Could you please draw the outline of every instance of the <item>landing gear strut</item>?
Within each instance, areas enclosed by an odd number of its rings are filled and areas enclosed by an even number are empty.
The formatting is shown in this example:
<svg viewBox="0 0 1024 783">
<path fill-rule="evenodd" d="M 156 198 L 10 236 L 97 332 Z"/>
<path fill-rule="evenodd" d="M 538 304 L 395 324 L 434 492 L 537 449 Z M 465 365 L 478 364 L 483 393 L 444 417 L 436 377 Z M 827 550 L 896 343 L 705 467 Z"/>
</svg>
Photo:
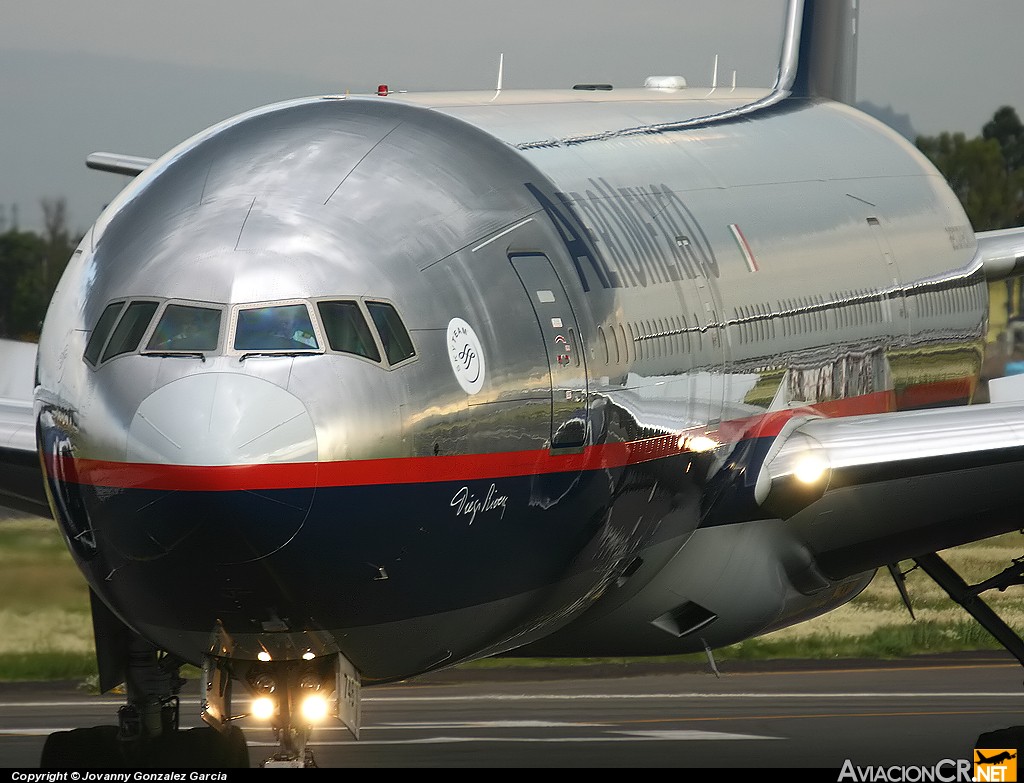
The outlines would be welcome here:
<svg viewBox="0 0 1024 783">
<path fill-rule="evenodd" d="M 118 725 L 77 729 L 50 734 L 43 746 L 40 763 L 41 768 L 159 768 L 178 767 L 201 768 L 236 768 L 249 766 L 249 756 L 245 739 L 240 729 L 229 724 L 218 729 L 206 727 L 183 730 L 179 728 L 179 694 L 185 682 L 179 675 L 181 662 L 160 653 L 140 637 L 132 635 L 128 647 L 125 682 L 127 703 L 118 710 Z"/>
<path fill-rule="evenodd" d="M 993 577 L 975 585 L 969 585 L 936 552 L 918 557 L 914 560 L 952 599 L 970 614 L 1002 645 L 1024 666 L 1024 641 L 981 597 L 981 593 L 993 589 L 1004 590 L 1010 586 L 1024 584 L 1024 559 L 1015 559 L 1012 565 Z"/>
<path fill-rule="evenodd" d="M 915 561 L 949 596 L 976 620 L 1009 652 L 1024 666 L 1024 640 L 980 597 L 983 592 L 993 589 L 1004 590 L 1011 586 L 1024 584 L 1024 558 L 1013 559 L 1013 564 L 994 576 L 975 585 L 970 585 L 935 552 L 917 557 Z M 976 742 L 975 748 L 1017 748 L 1018 756 L 1024 751 L 1024 726 L 1013 726 L 982 733 Z"/>
</svg>

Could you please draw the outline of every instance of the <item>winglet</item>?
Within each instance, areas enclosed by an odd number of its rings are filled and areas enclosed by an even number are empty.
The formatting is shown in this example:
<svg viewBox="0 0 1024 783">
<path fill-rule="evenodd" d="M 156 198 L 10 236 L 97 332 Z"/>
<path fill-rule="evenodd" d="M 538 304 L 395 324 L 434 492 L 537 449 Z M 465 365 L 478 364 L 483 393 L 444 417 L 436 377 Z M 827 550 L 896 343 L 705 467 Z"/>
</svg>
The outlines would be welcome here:
<svg viewBox="0 0 1024 783">
<path fill-rule="evenodd" d="M 86 156 L 86 167 L 93 169 L 112 173 L 123 174 L 133 177 L 143 172 L 155 159 L 120 154 L 116 153 L 98 152 Z"/>
</svg>

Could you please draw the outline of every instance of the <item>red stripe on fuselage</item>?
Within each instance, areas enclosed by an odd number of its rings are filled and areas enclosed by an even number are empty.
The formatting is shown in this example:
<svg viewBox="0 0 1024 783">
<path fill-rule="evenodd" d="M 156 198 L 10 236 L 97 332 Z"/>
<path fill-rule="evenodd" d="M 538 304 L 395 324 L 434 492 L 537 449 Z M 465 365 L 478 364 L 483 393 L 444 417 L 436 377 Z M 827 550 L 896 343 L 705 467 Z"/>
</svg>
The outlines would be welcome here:
<svg viewBox="0 0 1024 783">
<path fill-rule="evenodd" d="M 149 463 L 129 463 L 46 455 L 46 469 L 51 477 L 79 484 L 104 487 L 168 491 L 215 491 L 270 490 L 462 481 L 597 470 L 639 464 L 687 452 L 678 434 L 624 443 L 609 443 L 587 447 L 580 453 L 552 454 L 545 450 L 325 462 L 279 463 L 218 466 L 201 466 Z M 888 391 L 769 413 L 721 423 L 717 429 L 708 428 L 686 434 L 705 434 L 724 444 L 778 435 L 785 423 L 796 416 L 812 415 L 836 417 L 886 412 L 895 409 L 895 394 Z M 943 392 L 962 391 L 964 385 L 952 383 L 928 396 L 934 404 Z"/>
</svg>

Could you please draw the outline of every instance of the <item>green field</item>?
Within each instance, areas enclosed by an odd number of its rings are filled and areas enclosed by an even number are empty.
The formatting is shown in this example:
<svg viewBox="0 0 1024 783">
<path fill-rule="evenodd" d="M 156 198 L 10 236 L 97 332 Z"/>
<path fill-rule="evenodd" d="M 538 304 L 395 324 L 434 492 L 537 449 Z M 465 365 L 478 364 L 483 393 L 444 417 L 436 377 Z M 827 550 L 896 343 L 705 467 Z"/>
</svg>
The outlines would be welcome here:
<svg viewBox="0 0 1024 783">
<path fill-rule="evenodd" d="M 87 588 L 53 523 L 42 520 L 5 520 L 0 526 L 0 680 L 87 678 L 96 672 Z M 907 583 L 917 619 L 912 621 L 886 571 L 880 571 L 869 587 L 851 603 L 817 619 L 715 652 L 716 660 L 774 658 L 898 657 L 912 654 L 999 648 L 976 622 L 950 600 L 921 570 L 910 572 Z M 970 583 L 981 581 L 1008 566 L 1021 552 L 1022 538 L 1016 533 L 946 551 L 945 558 Z M 1013 628 L 1024 626 L 1020 586 L 1003 592 L 991 591 L 984 596 Z M 540 662 L 512 659 L 500 659 L 469 664 L 473 666 L 529 666 Z"/>
</svg>

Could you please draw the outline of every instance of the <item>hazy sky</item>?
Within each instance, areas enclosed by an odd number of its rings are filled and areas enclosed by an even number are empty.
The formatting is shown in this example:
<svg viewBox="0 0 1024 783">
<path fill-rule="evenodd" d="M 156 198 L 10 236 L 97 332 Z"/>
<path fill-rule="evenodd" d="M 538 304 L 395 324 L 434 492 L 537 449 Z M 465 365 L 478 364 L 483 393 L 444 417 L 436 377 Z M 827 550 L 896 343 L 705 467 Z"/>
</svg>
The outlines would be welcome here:
<svg viewBox="0 0 1024 783">
<path fill-rule="evenodd" d="M 84 169 L 84 156 L 100 149 L 155 157 L 201 128 L 258 104 L 302 95 L 367 90 L 384 81 L 397 89 L 489 88 L 495 83 L 499 53 L 505 52 L 505 87 L 567 86 L 584 80 L 638 87 L 649 74 L 682 74 L 693 85 L 710 83 L 715 54 L 720 56 L 720 80 L 730 80 L 735 69 L 739 85 L 770 85 L 775 76 L 785 0 L 342 0 L 40 0 L 10 2 L 0 20 L 0 202 L 9 218 L 11 204 L 17 203 L 21 226 L 37 228 L 41 196 L 67 196 L 73 227 L 84 229 L 126 180 Z M 861 0 L 861 35 L 858 97 L 909 115 L 917 132 L 962 131 L 973 137 L 999 106 L 1012 105 L 1024 114 L 1024 61 L 1019 40 L 1024 27 L 1024 0 Z"/>
</svg>

